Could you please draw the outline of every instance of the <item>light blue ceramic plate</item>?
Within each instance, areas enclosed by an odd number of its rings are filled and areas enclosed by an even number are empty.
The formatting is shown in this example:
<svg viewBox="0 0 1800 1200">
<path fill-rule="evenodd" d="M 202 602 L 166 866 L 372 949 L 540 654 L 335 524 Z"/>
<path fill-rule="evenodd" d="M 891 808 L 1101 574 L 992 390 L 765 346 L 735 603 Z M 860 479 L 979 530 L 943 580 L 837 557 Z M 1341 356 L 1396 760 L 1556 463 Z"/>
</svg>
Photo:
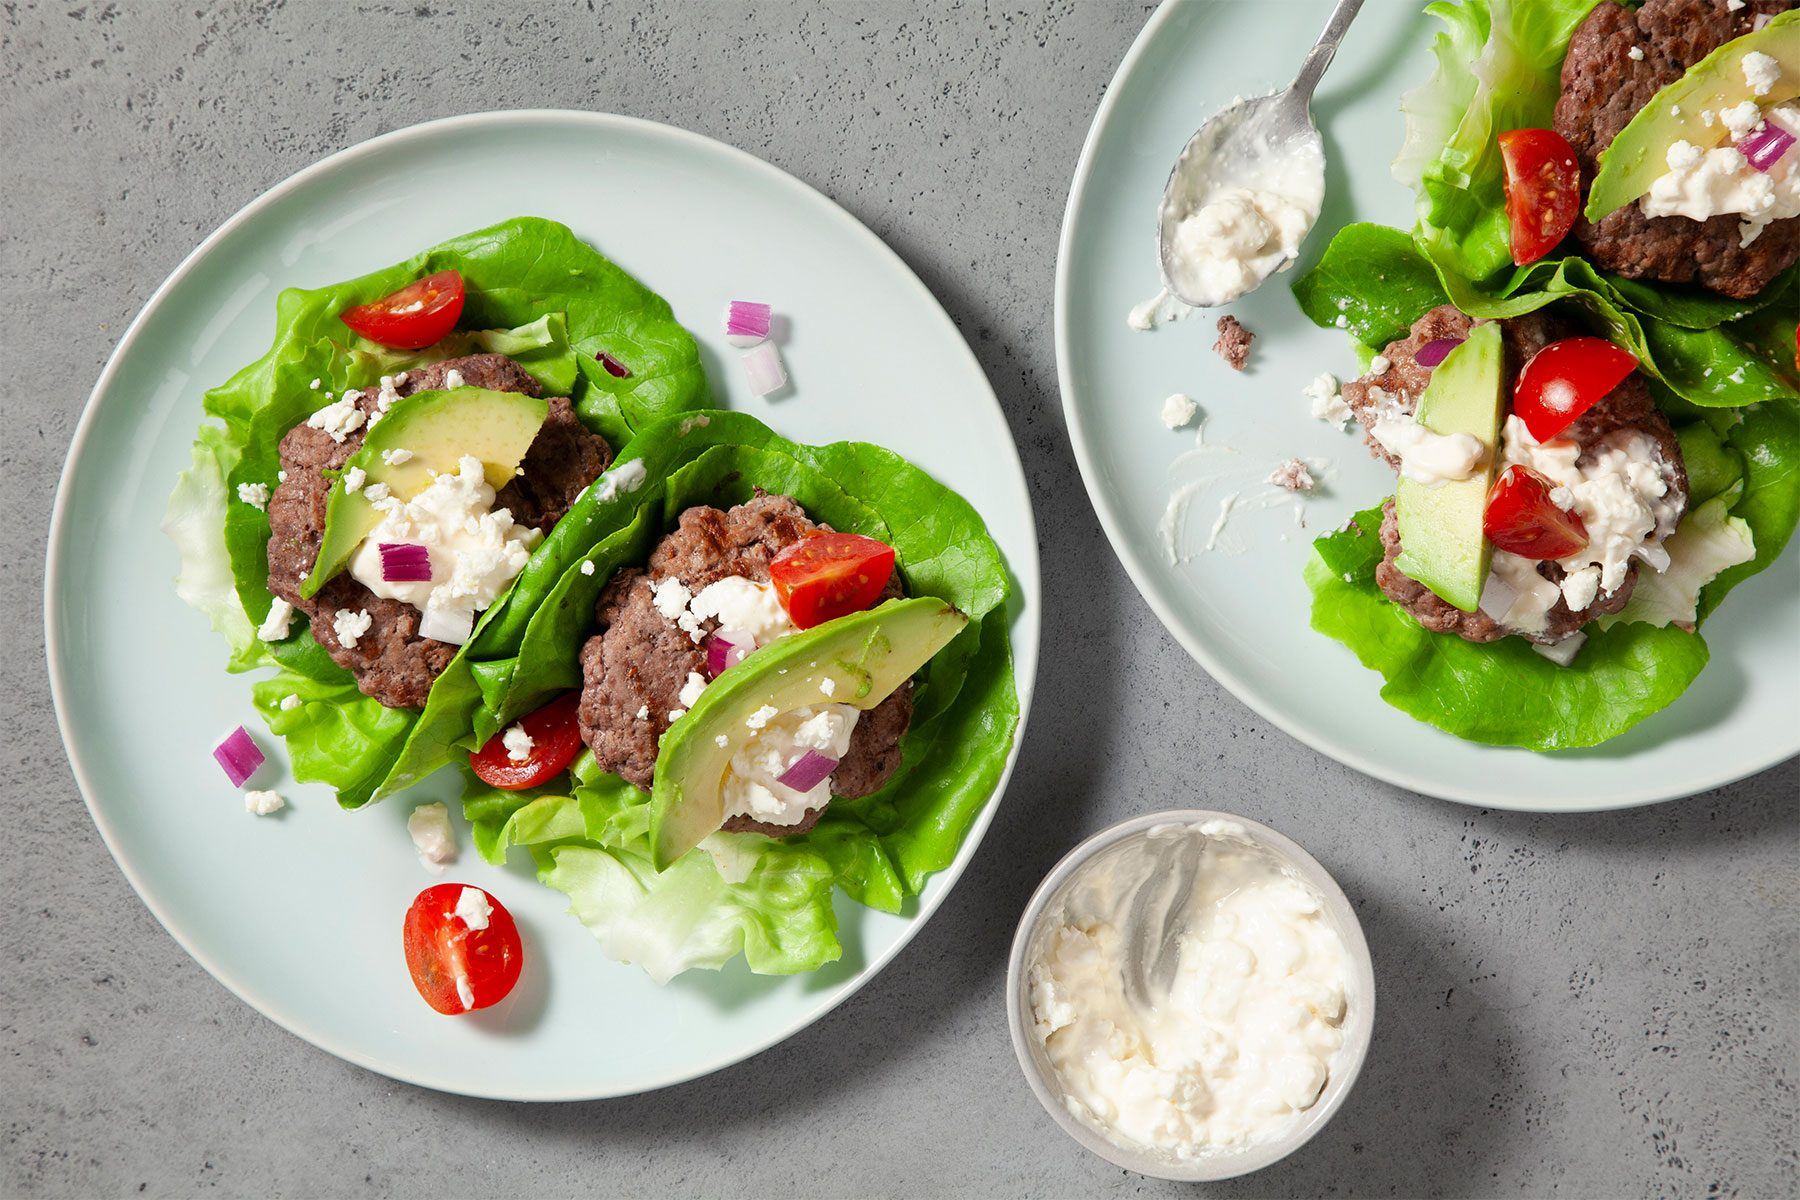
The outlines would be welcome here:
<svg viewBox="0 0 1800 1200">
<path fill-rule="evenodd" d="M 1303 570 L 1311 539 L 1391 491 L 1392 477 L 1353 437 L 1312 419 L 1301 390 L 1317 373 L 1359 374 L 1345 337 L 1314 328 L 1298 311 L 1282 274 L 1230 308 L 1258 337 L 1248 372 L 1235 374 L 1212 352 L 1213 320 L 1200 316 L 1145 334 L 1126 327 L 1127 311 L 1156 292 L 1155 212 L 1169 168 L 1195 127 L 1232 99 L 1285 87 L 1331 6 L 1324 0 L 1172 0 L 1156 12 L 1108 88 L 1077 169 L 1065 217 L 1057 280 L 1056 329 L 1063 404 L 1083 478 L 1116 551 L 1150 606 L 1193 656 L 1240 699 L 1295 737 L 1354 768 L 1422 793 L 1488 806 L 1545 810 L 1586 810 L 1654 802 L 1715 787 L 1800 753 L 1800 557 L 1794 544 L 1774 566 L 1739 588 L 1705 630 L 1713 660 L 1681 700 L 1600 749 L 1545 755 L 1468 744 L 1414 721 L 1380 701 L 1380 676 L 1361 667 L 1346 648 L 1310 630 Z M 1327 203 L 1297 271 L 1311 264 L 1339 227 L 1359 219 L 1410 227 L 1412 198 L 1387 170 L 1404 132 L 1398 97 L 1430 73 L 1426 45 L 1435 24 L 1405 0 L 1366 4 L 1314 104 L 1329 156 Z M 1323 495 L 1307 503 L 1303 530 L 1289 506 L 1233 516 L 1213 552 L 1201 551 L 1225 493 L 1250 494 L 1275 463 L 1294 455 L 1331 460 Z M 1170 563 L 1159 528 L 1173 489 L 1206 476 L 1224 474 L 1196 493 L 1186 528 L 1187 562 Z M 1207 442 L 1236 452 L 1194 455 L 1194 433 L 1171 433 L 1158 420 L 1161 400 L 1177 390 L 1199 399 Z"/>
<path fill-rule="evenodd" d="M 803 442 L 862 439 L 894 448 L 964 494 L 985 517 L 1017 581 L 1013 644 L 1021 707 L 1029 707 L 1038 640 L 1036 537 L 1027 492 L 1005 421 L 980 368 L 942 309 L 907 267 L 869 231 L 817 192 L 751 156 L 690 133 L 614 116 L 522 111 L 451 119 L 393 133 L 321 161 L 252 203 L 200 246 L 148 303 L 103 373 L 74 440 L 53 517 L 46 596 L 49 661 L 62 729 L 78 781 L 107 844 L 154 914 L 211 973 L 264 1014 L 336 1055 L 405 1081 L 481 1096 L 542 1100 L 627 1095 L 690 1078 L 735 1062 L 798 1030 L 852 994 L 902 948 L 941 902 L 977 848 L 997 795 L 955 861 L 901 917 L 840 904 L 846 959 L 805 978 L 759 979 L 742 968 L 688 974 L 664 989 L 604 958 L 558 894 L 536 883 L 525 861 L 500 870 L 478 860 L 459 821 L 463 855 L 445 878 L 481 884 L 505 900 L 529 944 L 525 978 L 506 1003 L 470 1018 L 437 1018 L 418 1000 L 400 956 L 401 915 L 428 883 L 403 826 L 412 801 L 456 798 L 449 772 L 363 813 L 341 813 L 325 789 L 278 780 L 292 807 L 275 818 L 252 818 L 210 758 L 211 745 L 240 721 L 256 731 L 248 677 L 226 675 L 223 643 L 172 592 L 177 556 L 157 525 L 201 415 L 201 392 L 268 348 L 278 290 L 351 278 L 447 237 L 523 213 L 560 219 L 661 293 L 701 340 L 715 396 Z M 771 403 L 751 396 L 721 330 L 722 305 L 732 297 L 768 300 L 788 321 L 783 347 L 794 388 Z M 878 369 L 900 345 L 931 377 Z"/>
</svg>

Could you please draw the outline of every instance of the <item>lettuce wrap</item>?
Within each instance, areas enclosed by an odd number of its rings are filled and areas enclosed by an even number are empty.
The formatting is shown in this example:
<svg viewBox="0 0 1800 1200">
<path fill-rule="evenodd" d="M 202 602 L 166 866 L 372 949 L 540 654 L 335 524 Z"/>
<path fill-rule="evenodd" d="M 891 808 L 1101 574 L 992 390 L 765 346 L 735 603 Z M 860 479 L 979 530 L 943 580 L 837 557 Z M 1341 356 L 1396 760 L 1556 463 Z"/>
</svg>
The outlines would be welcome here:
<svg viewBox="0 0 1800 1200">
<path fill-rule="evenodd" d="M 1430 309 L 1446 302 L 1477 318 L 1510 319 L 1551 305 L 1633 352 L 1679 439 L 1690 478 L 1689 510 L 1668 544 L 1673 563 L 1666 573 L 1644 571 L 1625 611 L 1592 624 L 1572 666 L 1556 666 L 1516 636 L 1481 645 L 1427 631 L 1379 591 L 1381 504 L 1356 515 L 1346 528 L 1318 539 L 1306 571 L 1314 628 L 1341 642 L 1384 677 L 1382 698 L 1412 716 L 1468 740 L 1544 751 L 1590 746 L 1616 736 L 1674 701 L 1705 666 L 1709 652 L 1698 628 L 1736 585 L 1775 561 L 1800 520 L 1800 375 L 1794 361 L 1800 273 L 1791 269 L 1748 303 L 1691 288 L 1623 279 L 1573 254 L 1518 267 L 1511 263 L 1498 132 L 1551 125 L 1568 39 L 1599 0 L 1440 0 L 1424 10 L 1446 24 L 1434 41 L 1435 72 L 1402 100 L 1408 132 L 1393 173 L 1416 192 L 1416 225 L 1412 232 L 1356 223 L 1338 231 L 1315 267 L 1292 284 L 1299 306 L 1317 325 L 1346 329 L 1363 363 Z"/>
<path fill-rule="evenodd" d="M 228 639 L 230 671 L 276 668 L 252 689 L 258 710 L 287 745 L 295 779 L 332 785 L 342 806 L 354 808 L 406 786 L 450 761 L 472 742 L 472 721 L 482 699 L 476 677 L 483 664 L 516 656 L 527 616 L 549 595 L 558 579 L 540 561 L 566 553 L 584 535 L 606 532 L 602 524 L 564 520 L 540 546 L 525 570 L 481 617 L 470 640 L 434 684 L 424 711 L 387 708 L 359 691 L 351 673 L 333 662 L 295 612 L 292 637 L 265 643 L 255 633 L 274 601 L 267 585 L 268 520 L 261 507 L 238 499 L 239 485 L 276 484 L 281 437 L 337 393 L 375 387 L 381 377 L 435 360 L 485 350 L 514 358 L 551 394 L 569 396 L 582 422 L 618 450 L 657 418 L 703 407 L 708 395 L 696 344 L 664 301 L 558 223 L 525 216 L 445 242 L 403 262 L 344 283 L 313 289 L 288 289 L 278 298 L 275 340 L 269 352 L 208 393 L 190 468 L 180 477 L 163 524 L 183 558 L 176 589 Z M 459 330 L 425 352 L 394 351 L 357 337 L 337 317 L 343 310 L 390 294 L 423 275 L 450 268 L 462 273 L 467 293 Z M 603 476 L 584 501 L 632 481 Z M 617 377 L 595 357 L 604 351 L 630 372 Z"/>
<path fill-rule="evenodd" d="M 694 967 L 717 968 L 741 952 L 754 973 L 785 974 L 811 970 L 840 957 L 833 890 L 865 906 L 896 913 L 950 862 L 999 782 L 1019 722 L 1005 606 L 1009 585 L 1005 565 L 979 516 L 962 498 L 892 452 L 862 443 L 798 446 L 743 413 L 708 412 L 667 419 L 641 431 L 612 470 L 642 477 L 642 486 L 595 502 L 581 518 L 604 530 L 544 546 L 541 565 L 562 570 L 553 590 L 531 611 L 515 605 L 499 621 L 522 624 L 511 660 L 489 658 L 473 671 L 483 700 L 473 722 L 479 742 L 560 692 L 581 686 L 580 649 L 595 629 L 595 602 L 614 570 L 644 563 L 655 544 L 694 504 L 727 507 L 749 500 L 757 488 L 791 496 L 817 521 L 891 544 L 908 595 L 944 598 L 971 619 L 970 624 L 915 677 L 913 720 L 901 743 L 903 765 L 881 790 L 864 798 L 833 800 L 814 830 L 787 838 L 717 832 L 659 875 L 651 865 L 648 794 L 601 770 L 589 752 L 556 785 L 525 792 L 495 791 L 470 775 L 463 803 L 480 854 L 499 863 L 514 845 L 529 849 L 542 881 L 570 896 L 571 910 L 615 959 L 637 963 L 659 982 Z"/>
</svg>

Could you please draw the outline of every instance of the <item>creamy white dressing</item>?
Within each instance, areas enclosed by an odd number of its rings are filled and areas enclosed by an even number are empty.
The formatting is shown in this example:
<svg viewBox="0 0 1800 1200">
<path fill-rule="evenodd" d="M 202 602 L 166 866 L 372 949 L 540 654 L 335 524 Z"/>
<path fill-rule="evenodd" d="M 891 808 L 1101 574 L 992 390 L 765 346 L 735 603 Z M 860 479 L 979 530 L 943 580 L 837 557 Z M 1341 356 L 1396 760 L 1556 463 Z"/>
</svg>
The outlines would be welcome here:
<svg viewBox="0 0 1800 1200">
<path fill-rule="evenodd" d="M 526 564 L 541 536 L 536 529 L 516 526 L 509 509 L 494 509 L 495 491 L 487 482 L 481 460 L 463 455 L 456 473 L 438 474 L 424 490 L 407 502 L 382 492 L 374 495 L 375 484 L 364 491 L 382 518 L 350 558 L 349 573 L 379 597 L 399 600 L 418 609 L 432 623 L 425 635 L 452 641 L 459 626 L 465 639 L 475 613 L 485 610 Z M 404 582 L 384 580 L 380 544 L 423 544 L 430 558 L 431 576 L 428 581 Z"/>
<path fill-rule="evenodd" d="M 1267 126 L 1253 123 L 1254 114 L 1240 109 L 1226 112 L 1209 126 L 1208 135 L 1186 149 L 1174 173 L 1180 185 L 1165 199 L 1160 215 L 1166 242 L 1170 247 L 1166 283 L 1178 295 L 1214 306 L 1253 290 L 1267 275 L 1291 266 L 1322 205 L 1324 186 L 1323 151 L 1305 140 L 1271 140 Z"/>
<path fill-rule="evenodd" d="M 1481 440 L 1467 433 L 1442 434 L 1434 432 L 1421 425 L 1412 414 L 1396 411 L 1377 420 L 1370 433 L 1380 445 L 1400 461 L 1400 472 L 1405 477 L 1429 486 L 1470 479 L 1487 461 L 1487 448 Z"/>
<path fill-rule="evenodd" d="M 1317 894 L 1234 822 L 1210 821 L 1197 827 L 1166 825 L 1103 853 L 1074 875 L 1037 936 L 1028 978 L 1034 1026 L 1071 1111 L 1120 1145 L 1162 1150 L 1183 1158 L 1271 1141 L 1318 1100 L 1344 1039 L 1350 966 L 1347 949 Z M 1144 921 L 1153 940 L 1173 913 L 1182 924 L 1172 982 L 1160 993 L 1151 980 L 1142 995 L 1125 983 L 1144 972 Z M 1191 889 L 1158 886 L 1181 875 L 1191 861 L 1197 864 Z"/>
<path fill-rule="evenodd" d="M 1791 148 L 1765 171 L 1752 166 L 1737 144 L 1768 122 L 1800 135 L 1800 105 L 1783 105 L 1764 112 L 1748 101 L 1719 112 L 1715 119 L 1730 138 L 1726 144 L 1708 148 L 1680 139 L 1666 150 L 1666 172 L 1657 178 L 1638 203 L 1646 217 L 1678 216 L 1700 221 L 1726 214 L 1741 215 L 1740 246 L 1749 247 L 1771 222 L 1800 216 L 1800 150 Z"/>
</svg>

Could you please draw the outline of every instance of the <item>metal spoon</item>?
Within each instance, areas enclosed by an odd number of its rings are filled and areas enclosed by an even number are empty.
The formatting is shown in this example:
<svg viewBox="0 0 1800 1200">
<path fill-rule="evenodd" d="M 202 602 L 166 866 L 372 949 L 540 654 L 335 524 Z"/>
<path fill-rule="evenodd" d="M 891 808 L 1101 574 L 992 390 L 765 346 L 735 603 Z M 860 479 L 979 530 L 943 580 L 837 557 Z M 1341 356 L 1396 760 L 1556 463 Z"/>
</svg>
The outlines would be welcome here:
<svg viewBox="0 0 1800 1200">
<path fill-rule="evenodd" d="M 1147 869 L 1132 898 L 1126 921 L 1131 941 L 1123 973 L 1127 996 L 1140 1011 L 1153 1008 L 1168 1000 L 1180 955 L 1180 941 L 1187 928 L 1189 910 L 1207 840 L 1196 831 L 1185 831 L 1179 836 L 1166 839 L 1153 849 Z"/>
<path fill-rule="evenodd" d="M 1323 190 L 1324 157 L 1321 137 L 1311 118 L 1310 103 L 1314 91 L 1364 0 L 1339 0 L 1316 44 L 1308 54 L 1293 84 L 1284 91 L 1239 102 L 1213 116 L 1192 136 L 1171 171 L 1159 212 L 1159 251 L 1164 287 L 1180 301 L 1195 307 L 1212 307 L 1235 299 L 1258 286 L 1270 274 L 1294 261 L 1292 256 L 1270 263 L 1243 287 L 1225 287 L 1222 294 L 1190 294 L 1177 285 L 1181 273 L 1172 269 L 1175 228 L 1199 206 L 1185 200 L 1203 197 L 1207 165 L 1221 156 L 1222 149 L 1249 167 L 1272 156 L 1290 156 L 1316 166 L 1320 194 Z"/>
</svg>

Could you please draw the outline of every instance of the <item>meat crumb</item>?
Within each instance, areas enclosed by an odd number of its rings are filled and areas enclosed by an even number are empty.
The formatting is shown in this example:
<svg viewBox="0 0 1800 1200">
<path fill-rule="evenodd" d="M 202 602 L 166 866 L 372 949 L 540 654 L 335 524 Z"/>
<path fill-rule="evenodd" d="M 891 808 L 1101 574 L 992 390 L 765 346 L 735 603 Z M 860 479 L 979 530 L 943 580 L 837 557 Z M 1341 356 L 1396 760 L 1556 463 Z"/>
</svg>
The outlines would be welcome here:
<svg viewBox="0 0 1800 1200">
<path fill-rule="evenodd" d="M 1291 458 L 1275 468 L 1265 481 L 1293 492 L 1311 492 L 1317 485 L 1305 463 L 1297 458 Z"/>
<path fill-rule="evenodd" d="M 1218 338 L 1213 348 L 1232 369 L 1239 371 L 1244 370 L 1255 335 L 1244 327 L 1234 316 L 1226 315 L 1219 318 L 1217 324 Z"/>
</svg>

